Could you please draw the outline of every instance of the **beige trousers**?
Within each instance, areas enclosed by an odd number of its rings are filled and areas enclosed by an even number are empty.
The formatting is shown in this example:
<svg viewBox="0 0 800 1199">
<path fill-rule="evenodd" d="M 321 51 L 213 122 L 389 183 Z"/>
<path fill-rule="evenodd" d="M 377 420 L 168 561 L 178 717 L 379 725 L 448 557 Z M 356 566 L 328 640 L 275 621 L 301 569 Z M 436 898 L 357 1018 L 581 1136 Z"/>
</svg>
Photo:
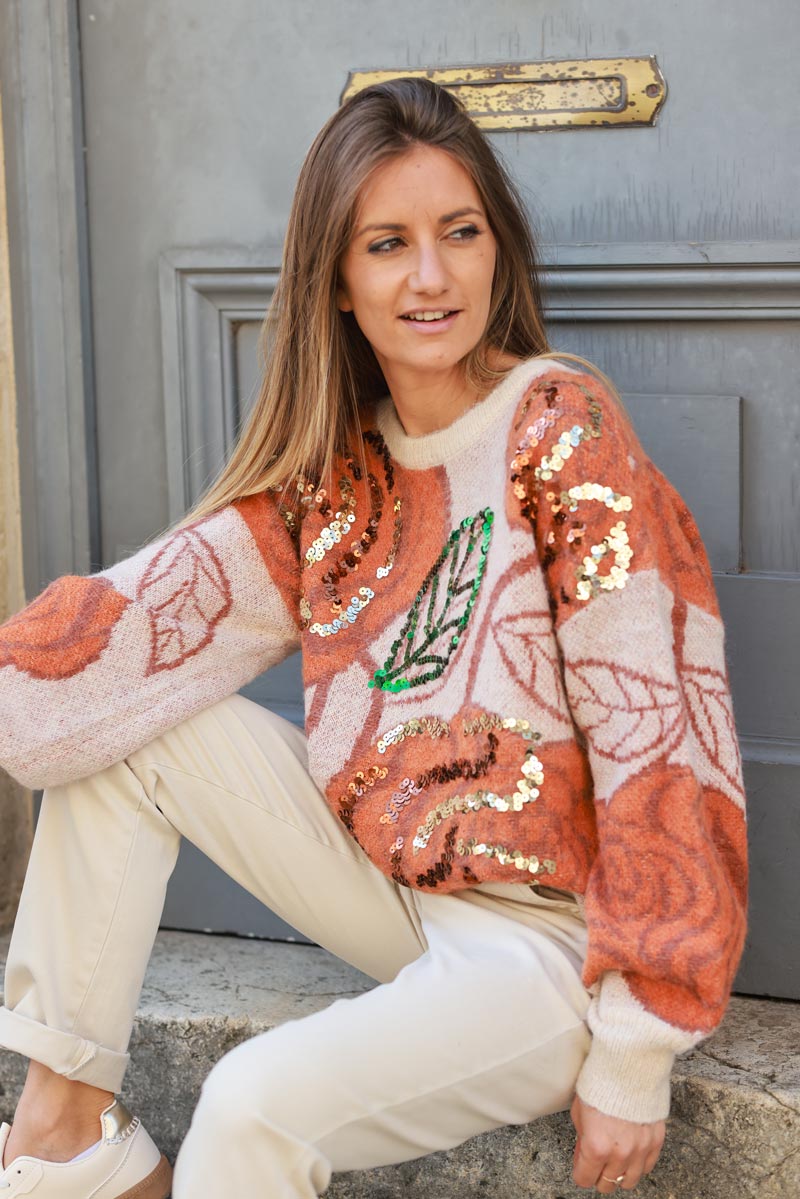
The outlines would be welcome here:
<svg viewBox="0 0 800 1199">
<path fill-rule="evenodd" d="M 10 950 L 0 1020 L 0 1043 L 70 1077 L 118 1092 L 127 1063 L 127 1044 L 171 869 L 183 834 L 294 927 L 378 981 L 374 989 L 250 1039 L 225 1055 L 208 1076 L 176 1164 L 173 1198 L 271 1195 L 294 1199 L 321 1194 L 333 1172 L 399 1162 L 453 1146 L 484 1130 L 568 1108 L 590 1037 L 584 1020 L 590 997 L 579 979 L 587 933 L 578 905 L 568 896 L 542 896 L 524 883 L 483 884 L 447 896 L 398 887 L 371 863 L 329 809 L 308 772 L 305 736 L 294 725 L 238 695 L 181 724 L 123 761 L 82 781 L 46 790 Z"/>
</svg>

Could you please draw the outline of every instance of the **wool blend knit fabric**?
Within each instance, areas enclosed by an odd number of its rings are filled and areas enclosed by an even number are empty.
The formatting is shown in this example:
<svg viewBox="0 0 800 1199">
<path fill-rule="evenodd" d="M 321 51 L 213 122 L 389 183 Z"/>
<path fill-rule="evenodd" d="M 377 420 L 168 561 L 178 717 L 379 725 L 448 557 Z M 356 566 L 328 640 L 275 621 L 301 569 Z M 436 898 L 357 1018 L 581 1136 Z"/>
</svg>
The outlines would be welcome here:
<svg viewBox="0 0 800 1199">
<path fill-rule="evenodd" d="M 584 980 L 593 997 L 588 1017 L 594 1040 L 576 1086 L 582 1100 L 614 1116 L 646 1123 L 667 1116 L 672 1058 L 712 1032 L 722 1017 L 743 945 L 746 898 L 744 794 L 718 605 L 703 543 L 686 504 L 645 453 L 619 400 L 592 374 L 547 358 L 521 363 L 483 400 L 442 431 L 408 437 L 388 396 L 364 415 L 362 454 L 343 455 L 328 482 L 298 478 L 296 497 L 277 490 L 246 499 L 174 532 L 99 575 L 60 578 L 0 629 L 0 763 L 27 786 L 40 787 L 93 774 L 241 686 L 298 648 L 302 649 L 310 771 L 334 811 L 378 868 L 404 886 L 445 893 L 491 880 L 561 888 L 582 897 L 589 935 Z"/>
</svg>

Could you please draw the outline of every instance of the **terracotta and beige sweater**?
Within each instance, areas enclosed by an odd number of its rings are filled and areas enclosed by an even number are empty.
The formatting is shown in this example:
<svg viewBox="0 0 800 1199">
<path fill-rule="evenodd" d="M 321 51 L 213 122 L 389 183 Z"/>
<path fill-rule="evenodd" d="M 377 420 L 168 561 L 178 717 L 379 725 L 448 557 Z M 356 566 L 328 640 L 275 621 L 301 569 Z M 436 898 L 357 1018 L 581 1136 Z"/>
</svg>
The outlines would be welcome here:
<svg viewBox="0 0 800 1199">
<path fill-rule="evenodd" d="M 0 629 L 0 764 L 31 788 L 63 782 L 100 770 L 302 648 L 310 769 L 326 800 L 379 869 L 403 885 L 443 893 L 486 881 L 541 882 L 582 895 L 589 934 L 584 980 L 593 994 L 589 1017 L 594 1041 L 577 1083 L 583 1100 L 610 1114 L 644 1123 L 667 1115 L 672 1058 L 711 1032 L 721 1020 L 744 939 L 746 878 L 744 795 L 718 606 L 705 551 L 690 511 L 642 449 L 622 406 L 595 377 L 547 358 L 518 365 L 489 396 L 441 432 L 407 437 L 388 397 L 364 418 L 365 478 L 356 453 L 337 462 L 332 491 L 301 478 L 300 516 L 293 517 L 280 491 L 249 498 L 164 538 L 98 575 L 60 578 Z"/>
</svg>

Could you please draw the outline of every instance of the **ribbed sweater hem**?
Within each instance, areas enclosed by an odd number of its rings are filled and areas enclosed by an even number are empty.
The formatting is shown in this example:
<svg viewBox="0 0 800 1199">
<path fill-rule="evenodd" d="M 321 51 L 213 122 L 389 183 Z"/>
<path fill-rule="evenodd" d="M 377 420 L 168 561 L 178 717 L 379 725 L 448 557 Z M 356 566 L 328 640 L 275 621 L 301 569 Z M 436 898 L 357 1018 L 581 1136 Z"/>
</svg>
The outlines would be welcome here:
<svg viewBox="0 0 800 1199">
<path fill-rule="evenodd" d="M 626 1042 L 621 1038 L 615 1043 L 607 1043 L 595 1035 L 590 1052 L 585 1061 L 577 1080 L 576 1091 L 582 1101 L 608 1115 L 636 1123 L 650 1123 L 667 1118 L 670 1108 L 670 1077 L 675 1055 L 672 1051 L 659 1046 Z"/>
</svg>

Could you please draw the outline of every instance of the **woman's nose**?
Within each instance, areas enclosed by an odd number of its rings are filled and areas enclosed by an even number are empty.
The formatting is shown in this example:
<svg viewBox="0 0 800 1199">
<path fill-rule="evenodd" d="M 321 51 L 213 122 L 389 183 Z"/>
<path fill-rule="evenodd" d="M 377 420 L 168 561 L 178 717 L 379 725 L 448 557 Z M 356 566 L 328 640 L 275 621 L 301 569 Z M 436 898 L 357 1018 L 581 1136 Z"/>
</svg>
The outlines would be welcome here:
<svg viewBox="0 0 800 1199">
<path fill-rule="evenodd" d="M 447 285 L 447 273 L 438 246 L 420 246 L 417 252 L 416 259 L 409 281 L 413 290 L 436 293 L 443 291 Z"/>
</svg>

